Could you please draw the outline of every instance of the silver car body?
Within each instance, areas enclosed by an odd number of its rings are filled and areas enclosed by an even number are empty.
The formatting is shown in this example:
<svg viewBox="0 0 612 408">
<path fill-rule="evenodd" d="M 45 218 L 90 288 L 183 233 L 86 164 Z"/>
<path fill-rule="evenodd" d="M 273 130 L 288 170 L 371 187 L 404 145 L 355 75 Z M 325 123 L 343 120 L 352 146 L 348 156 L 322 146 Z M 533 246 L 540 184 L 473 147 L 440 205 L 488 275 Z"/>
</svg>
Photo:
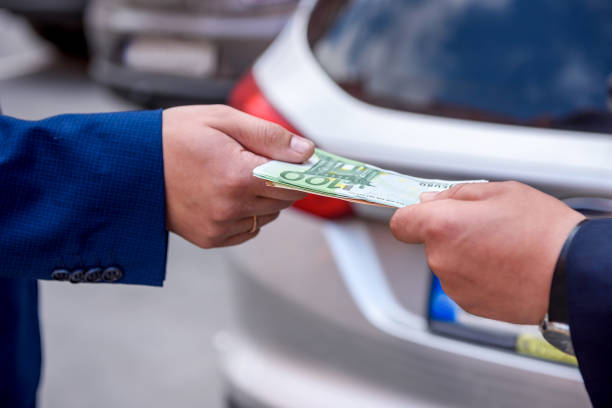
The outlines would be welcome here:
<svg viewBox="0 0 612 408">
<path fill-rule="evenodd" d="M 418 406 L 499 407 L 532 406 L 569 407 L 590 406 L 579 369 L 437 335 L 428 329 L 427 315 L 430 275 L 422 246 L 396 243 L 387 227 L 390 211 L 357 205 L 355 217 L 341 221 L 327 221 L 293 210 L 262 232 L 259 238 L 230 252 L 235 269 L 236 303 L 240 323 L 238 330 L 220 334 L 217 343 L 229 392 L 244 406 L 297 407 L 395 407 Z M 328 77 L 315 58 L 305 37 L 313 3 L 303 1 L 289 24 L 253 68 L 253 76 L 268 101 L 290 123 L 326 150 L 417 176 L 456 179 L 467 178 L 516 179 L 551 193 L 579 208 L 605 215 L 612 214 L 612 140 L 609 135 L 513 126 L 427 116 L 372 106 L 349 96 Z"/>
</svg>

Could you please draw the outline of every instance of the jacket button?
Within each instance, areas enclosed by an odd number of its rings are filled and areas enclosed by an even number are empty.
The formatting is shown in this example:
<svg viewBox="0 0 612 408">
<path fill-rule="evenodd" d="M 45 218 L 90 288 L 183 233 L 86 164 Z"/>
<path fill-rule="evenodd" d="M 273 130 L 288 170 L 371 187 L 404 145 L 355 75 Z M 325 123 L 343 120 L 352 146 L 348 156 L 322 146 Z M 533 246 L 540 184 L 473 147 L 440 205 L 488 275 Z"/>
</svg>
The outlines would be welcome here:
<svg viewBox="0 0 612 408">
<path fill-rule="evenodd" d="M 77 269 L 73 271 L 72 272 L 69 279 L 71 283 L 79 283 L 83 281 L 85 273 L 83 269 Z"/>
<path fill-rule="evenodd" d="M 51 277 L 54 280 L 60 281 L 64 281 L 68 280 L 70 276 L 70 272 L 68 270 L 64 269 L 57 269 L 52 272 Z"/>
<path fill-rule="evenodd" d="M 109 267 L 103 271 L 102 278 L 104 281 L 109 282 L 113 282 L 117 281 L 123 277 L 123 272 L 120 268 L 116 267 Z"/>
<path fill-rule="evenodd" d="M 100 268 L 91 268 L 85 273 L 84 280 L 87 282 L 97 282 L 101 281 L 102 277 L 102 269 Z"/>
</svg>

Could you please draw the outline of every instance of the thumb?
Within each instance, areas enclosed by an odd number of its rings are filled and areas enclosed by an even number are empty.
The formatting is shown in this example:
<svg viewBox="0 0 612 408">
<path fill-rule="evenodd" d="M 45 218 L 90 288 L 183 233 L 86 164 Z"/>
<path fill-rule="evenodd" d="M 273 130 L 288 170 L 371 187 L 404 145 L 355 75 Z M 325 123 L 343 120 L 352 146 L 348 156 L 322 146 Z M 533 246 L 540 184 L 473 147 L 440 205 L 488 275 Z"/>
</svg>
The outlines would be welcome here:
<svg viewBox="0 0 612 408">
<path fill-rule="evenodd" d="M 390 221 L 390 227 L 393 234 L 396 239 L 407 243 L 412 243 L 416 244 L 425 242 L 425 235 L 424 226 L 427 219 L 428 205 L 426 204 L 415 204 L 397 210 Z"/>
<path fill-rule="evenodd" d="M 259 155 L 276 160 L 300 163 L 309 159 L 314 152 L 314 142 L 292 133 L 280 125 L 255 117 L 228 107 L 225 112 L 214 119 L 214 127 L 232 137 L 247 149 Z"/>
</svg>

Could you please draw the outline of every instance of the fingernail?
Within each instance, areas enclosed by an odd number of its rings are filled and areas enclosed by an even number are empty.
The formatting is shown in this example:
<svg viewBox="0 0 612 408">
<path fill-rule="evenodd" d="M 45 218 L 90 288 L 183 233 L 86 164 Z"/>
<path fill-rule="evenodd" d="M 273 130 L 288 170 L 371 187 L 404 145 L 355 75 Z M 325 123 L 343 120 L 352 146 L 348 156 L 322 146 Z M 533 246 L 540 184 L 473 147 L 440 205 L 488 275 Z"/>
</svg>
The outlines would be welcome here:
<svg viewBox="0 0 612 408">
<path fill-rule="evenodd" d="M 308 140 L 298 136 L 294 135 L 291 140 L 290 145 L 291 149 L 300 154 L 304 154 L 308 152 L 312 149 L 312 142 Z"/>
<path fill-rule="evenodd" d="M 420 201 L 423 202 L 429 201 L 433 199 L 437 196 L 438 192 L 423 192 L 420 197 Z"/>
</svg>

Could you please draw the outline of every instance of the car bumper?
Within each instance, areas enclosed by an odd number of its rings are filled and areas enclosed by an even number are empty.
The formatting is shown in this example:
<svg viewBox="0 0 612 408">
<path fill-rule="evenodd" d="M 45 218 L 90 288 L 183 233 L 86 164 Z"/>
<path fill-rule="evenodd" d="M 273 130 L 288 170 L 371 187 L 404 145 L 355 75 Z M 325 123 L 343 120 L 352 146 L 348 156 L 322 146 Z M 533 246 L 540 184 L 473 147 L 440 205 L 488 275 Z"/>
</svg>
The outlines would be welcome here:
<svg viewBox="0 0 612 408">
<path fill-rule="evenodd" d="M 430 403 L 403 395 L 365 381 L 357 377 L 348 375 L 331 367 L 291 355 L 268 349 L 264 346 L 243 342 L 239 337 L 226 333 L 220 333 L 215 340 L 226 382 L 227 393 L 238 407 L 258 408 L 281 407 L 340 407 L 363 408 L 379 407 L 392 408 L 404 408 L 408 406 L 421 407 L 434 407 Z"/>
<path fill-rule="evenodd" d="M 359 219 L 336 222 L 321 221 L 294 211 L 287 214 L 263 231 L 258 239 L 232 250 L 238 330 L 221 350 L 223 372 L 231 393 L 246 396 L 264 406 L 285 407 L 345 407 L 361 406 L 349 398 L 355 396 L 373 406 L 477 407 L 482 406 L 554 406 L 565 407 L 588 406 L 588 398 L 577 369 L 492 348 L 437 335 L 429 330 L 426 316 L 429 276 L 422 247 L 395 243 L 384 223 Z M 394 289 L 392 294 L 386 293 L 385 283 Z"/>
</svg>

